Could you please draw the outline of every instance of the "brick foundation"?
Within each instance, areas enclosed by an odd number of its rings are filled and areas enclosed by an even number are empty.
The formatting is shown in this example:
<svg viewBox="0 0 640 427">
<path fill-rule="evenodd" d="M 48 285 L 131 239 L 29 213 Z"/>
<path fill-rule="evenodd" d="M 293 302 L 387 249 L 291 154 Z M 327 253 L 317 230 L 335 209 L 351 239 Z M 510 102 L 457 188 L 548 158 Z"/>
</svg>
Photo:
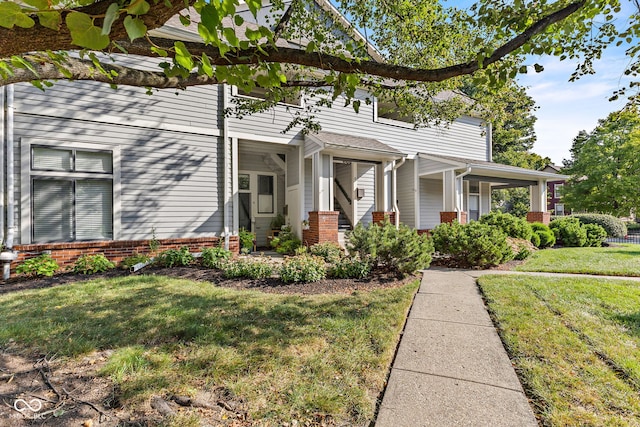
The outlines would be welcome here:
<svg viewBox="0 0 640 427">
<path fill-rule="evenodd" d="M 309 227 L 307 230 L 303 230 L 303 243 L 307 246 L 311 246 L 318 243 L 331 242 L 338 243 L 338 220 L 339 212 L 335 211 L 316 211 L 312 212 L 309 212 Z"/>
<path fill-rule="evenodd" d="M 451 223 L 457 220 L 458 220 L 458 212 L 454 212 L 448 211 L 450 212 L 440 212 L 440 222 L 443 223 Z M 462 224 L 466 224 L 467 222 L 467 212 L 460 212 L 460 218 L 459 223 Z"/>
<path fill-rule="evenodd" d="M 62 268 L 72 265 L 81 255 L 102 253 L 111 261 L 117 264 L 127 257 L 135 253 L 144 254 L 150 254 L 150 240 L 133 240 L 123 241 L 101 241 L 79 242 L 15 245 L 14 249 L 18 252 L 18 258 L 11 264 L 12 271 L 19 264 L 25 260 L 39 255 L 46 251 L 50 251 L 52 256 Z M 191 252 L 199 252 L 204 247 L 217 247 L 221 239 L 217 237 L 201 237 L 199 238 L 186 238 L 158 239 L 159 245 L 158 252 L 169 249 L 178 249 L 186 245 Z M 235 254 L 239 254 L 239 236 L 230 236 L 230 250 Z"/>
<path fill-rule="evenodd" d="M 378 224 L 382 225 L 387 218 L 391 224 L 395 225 L 396 214 L 397 213 L 392 211 L 388 212 L 379 211 L 377 212 L 373 212 L 372 215 L 372 221 L 374 224 Z"/>
<path fill-rule="evenodd" d="M 531 223 L 536 222 L 542 223 L 546 225 L 550 223 L 551 212 L 528 212 L 527 215 L 527 221 Z"/>
</svg>

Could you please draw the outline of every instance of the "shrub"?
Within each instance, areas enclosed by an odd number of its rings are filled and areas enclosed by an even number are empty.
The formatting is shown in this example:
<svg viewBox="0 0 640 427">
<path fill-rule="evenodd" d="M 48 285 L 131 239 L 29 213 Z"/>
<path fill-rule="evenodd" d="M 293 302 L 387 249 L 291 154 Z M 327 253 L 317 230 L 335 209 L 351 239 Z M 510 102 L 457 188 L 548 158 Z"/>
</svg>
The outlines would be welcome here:
<svg viewBox="0 0 640 427">
<path fill-rule="evenodd" d="M 484 268 L 500 264 L 513 258 L 513 254 L 507 242 L 507 235 L 500 229 L 477 221 L 462 225 L 456 222 L 439 224 L 432 232 L 433 241 L 436 251 L 443 255 L 448 255 L 454 261 L 463 266 Z"/>
<path fill-rule="evenodd" d="M 371 265 L 368 261 L 359 259 L 358 257 L 343 257 L 331 265 L 329 271 L 329 275 L 332 277 L 344 279 L 350 278 L 355 279 L 361 279 L 367 277 L 371 270 Z"/>
<path fill-rule="evenodd" d="M 249 253 L 253 250 L 255 238 L 256 238 L 255 234 L 243 228 L 239 232 L 239 240 L 241 252 L 245 253 Z"/>
<path fill-rule="evenodd" d="M 553 220 L 550 224 L 550 229 L 553 231 L 557 241 L 560 245 L 568 247 L 581 247 L 585 245 L 587 240 L 587 232 L 576 217 L 565 217 Z"/>
<path fill-rule="evenodd" d="M 146 263 L 150 261 L 150 257 L 145 254 L 135 253 L 123 259 L 120 264 L 120 268 L 127 270 L 131 269 L 135 265 L 141 263 Z"/>
<path fill-rule="evenodd" d="M 229 260 L 220 263 L 220 268 L 226 278 L 238 278 L 242 277 L 254 279 L 261 279 L 270 277 L 273 273 L 273 266 L 268 261 L 261 259 L 240 259 L 236 260 Z"/>
<path fill-rule="evenodd" d="M 537 247 L 541 249 L 553 246 L 555 244 L 556 240 L 554 233 L 547 225 L 540 223 L 532 223 L 531 227 L 533 231 L 531 242 Z"/>
<path fill-rule="evenodd" d="M 596 224 L 592 224 L 584 224 L 583 227 L 585 229 L 587 237 L 586 241 L 585 246 L 596 247 L 600 247 L 607 236 L 607 231 L 601 226 Z"/>
<path fill-rule="evenodd" d="M 302 246 L 301 241 L 293 233 L 290 226 L 284 226 L 278 236 L 273 238 L 271 242 L 271 245 L 278 253 L 290 255 L 295 253 L 298 248 Z"/>
<path fill-rule="evenodd" d="M 182 246 L 179 250 L 173 249 L 169 249 L 162 252 L 155 258 L 155 263 L 163 267 L 186 266 L 190 265 L 194 259 L 193 255 L 189 252 L 189 248 L 186 246 Z"/>
<path fill-rule="evenodd" d="M 209 248 L 203 248 L 201 251 L 201 263 L 204 267 L 211 268 L 219 268 L 222 261 L 232 258 L 232 252 L 221 247 L 211 247 Z"/>
<path fill-rule="evenodd" d="M 73 273 L 88 274 L 93 274 L 107 271 L 107 270 L 115 268 L 115 264 L 107 259 L 103 254 L 95 254 L 93 255 L 87 254 L 79 257 L 75 262 L 72 268 Z"/>
<path fill-rule="evenodd" d="M 42 276 L 51 277 L 59 268 L 58 263 L 52 258 L 50 254 L 44 253 L 43 254 L 26 260 L 16 267 L 16 272 L 19 274 L 24 274 L 28 276 Z"/>
<path fill-rule="evenodd" d="M 504 213 L 497 211 L 495 211 L 484 215 L 478 220 L 482 223 L 497 227 L 503 231 L 507 236 L 526 240 L 530 240 L 533 233 L 533 231 L 530 225 L 525 219 L 514 216 L 508 213 Z"/>
<path fill-rule="evenodd" d="M 326 277 L 326 272 L 325 263 L 323 259 L 319 257 L 311 255 L 300 255 L 288 258 L 287 258 L 280 268 L 280 277 L 285 283 L 300 282 L 313 282 L 321 280 Z"/>
<path fill-rule="evenodd" d="M 356 255 L 362 260 L 367 261 L 373 268 L 377 268 L 400 275 L 411 274 L 420 269 L 425 269 L 429 267 L 433 251 L 433 245 L 430 238 L 426 235 L 419 235 L 416 230 L 410 228 L 402 224 L 398 229 L 387 220 L 382 225 L 372 224 L 367 227 L 358 224 L 347 236 L 347 250 L 352 255 Z"/>
<path fill-rule="evenodd" d="M 627 227 L 623 221 L 611 215 L 603 214 L 575 214 L 570 216 L 576 218 L 582 223 L 580 224 L 597 224 L 604 228 L 608 237 L 624 237 L 627 233 Z"/>
<path fill-rule="evenodd" d="M 342 258 L 344 254 L 342 249 L 337 243 L 329 242 L 326 242 L 313 245 L 309 248 L 309 253 L 313 255 L 318 256 L 324 259 L 328 263 L 333 263 L 337 262 Z"/>
</svg>

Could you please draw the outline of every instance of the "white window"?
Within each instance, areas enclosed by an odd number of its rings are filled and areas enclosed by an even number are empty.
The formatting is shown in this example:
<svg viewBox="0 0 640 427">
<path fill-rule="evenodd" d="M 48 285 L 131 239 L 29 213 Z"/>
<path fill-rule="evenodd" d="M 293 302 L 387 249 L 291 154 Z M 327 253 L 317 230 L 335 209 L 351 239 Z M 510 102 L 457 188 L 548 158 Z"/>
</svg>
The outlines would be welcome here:
<svg viewBox="0 0 640 427">
<path fill-rule="evenodd" d="M 555 184 L 554 187 L 554 196 L 557 200 L 558 199 L 562 197 L 562 193 L 563 185 L 565 184 Z"/>
<path fill-rule="evenodd" d="M 555 205 L 554 212 L 556 216 L 563 216 L 565 215 L 564 204 L 556 203 Z"/>
<path fill-rule="evenodd" d="M 414 121 L 414 117 L 411 115 L 403 114 L 397 104 L 392 100 L 388 100 L 377 98 L 374 101 L 374 121 L 376 122 L 398 126 L 413 129 L 415 128 Z"/>
<path fill-rule="evenodd" d="M 478 220 L 480 216 L 480 189 L 478 181 L 470 181 L 468 189 L 468 220 Z"/>
<path fill-rule="evenodd" d="M 28 202 L 22 204 L 23 242 L 42 243 L 114 239 L 119 225 L 119 209 L 115 209 L 115 187 L 119 185 L 119 175 L 114 173 L 118 149 L 97 149 L 93 144 L 78 144 L 63 146 L 56 143 L 28 144 L 23 141 L 23 155 L 22 188 Z"/>
<path fill-rule="evenodd" d="M 246 222 L 250 216 L 274 216 L 277 210 L 276 203 L 277 199 L 276 184 L 276 175 L 271 173 L 242 171 L 238 175 L 238 187 L 240 195 L 241 211 L 241 217 L 245 217 Z"/>
</svg>

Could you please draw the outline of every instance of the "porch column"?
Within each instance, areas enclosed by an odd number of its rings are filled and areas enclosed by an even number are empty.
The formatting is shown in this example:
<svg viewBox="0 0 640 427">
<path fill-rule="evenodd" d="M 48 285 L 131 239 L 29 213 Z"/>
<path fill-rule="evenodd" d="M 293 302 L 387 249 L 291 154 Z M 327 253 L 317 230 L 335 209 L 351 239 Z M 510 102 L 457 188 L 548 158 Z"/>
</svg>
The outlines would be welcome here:
<svg viewBox="0 0 640 427">
<path fill-rule="evenodd" d="M 538 180 L 538 185 L 530 186 L 530 211 L 527 215 L 527 222 L 540 222 L 544 224 L 549 224 L 550 220 L 550 214 L 547 210 L 547 188 L 546 181 L 542 180 Z"/>
<path fill-rule="evenodd" d="M 462 209 L 463 204 L 462 199 L 463 192 L 462 189 L 462 179 L 456 179 L 455 171 L 451 170 L 443 172 L 443 210 L 440 214 L 440 223 L 450 223 L 457 219 L 460 224 L 465 224 L 467 221 L 467 214 Z"/>
<path fill-rule="evenodd" d="M 331 242 L 338 244 L 338 220 L 339 212 L 335 211 L 316 211 L 312 212 L 309 212 L 309 228 L 303 231 L 303 243 L 307 246 L 311 246 L 318 243 Z"/>
<path fill-rule="evenodd" d="M 315 211 L 328 211 L 333 210 L 333 169 L 331 156 L 317 153 L 312 156 L 313 174 L 314 179 L 313 183 L 314 189 L 313 193 L 314 197 L 314 201 L 313 205 Z"/>
</svg>

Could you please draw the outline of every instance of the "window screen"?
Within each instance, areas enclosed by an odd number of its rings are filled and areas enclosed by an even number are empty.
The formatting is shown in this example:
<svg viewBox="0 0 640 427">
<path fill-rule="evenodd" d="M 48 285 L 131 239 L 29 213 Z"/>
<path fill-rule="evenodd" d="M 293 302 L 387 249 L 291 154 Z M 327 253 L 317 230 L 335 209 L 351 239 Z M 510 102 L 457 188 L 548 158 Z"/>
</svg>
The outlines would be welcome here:
<svg viewBox="0 0 640 427">
<path fill-rule="evenodd" d="M 43 242 L 66 241 L 73 240 L 73 182 L 69 180 L 33 180 L 33 238 L 34 242 Z"/>
<path fill-rule="evenodd" d="M 258 175 L 258 213 L 274 213 L 274 177 L 266 175 Z"/>
<path fill-rule="evenodd" d="M 32 168 L 35 170 L 58 171 L 73 171 L 73 154 L 72 150 L 55 149 L 43 147 L 34 147 L 32 153 Z"/>
</svg>

